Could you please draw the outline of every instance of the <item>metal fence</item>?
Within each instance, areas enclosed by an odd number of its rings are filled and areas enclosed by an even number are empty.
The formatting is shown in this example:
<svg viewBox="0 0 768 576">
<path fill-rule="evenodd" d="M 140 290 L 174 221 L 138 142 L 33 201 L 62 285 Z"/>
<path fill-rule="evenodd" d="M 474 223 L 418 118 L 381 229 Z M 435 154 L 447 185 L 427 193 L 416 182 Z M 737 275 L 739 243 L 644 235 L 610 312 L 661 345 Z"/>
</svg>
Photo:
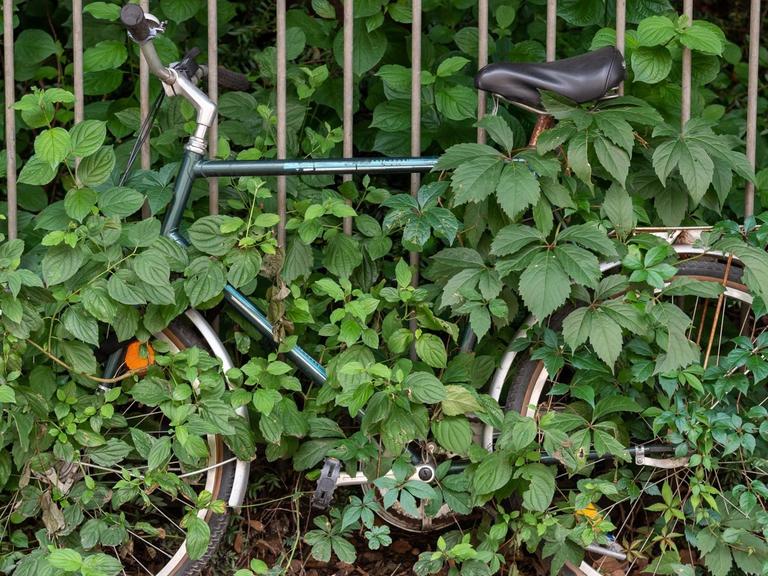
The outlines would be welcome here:
<svg viewBox="0 0 768 576">
<path fill-rule="evenodd" d="M 15 117 L 12 106 L 16 99 L 14 75 L 13 42 L 13 0 L 3 0 L 4 28 L 4 71 L 5 135 L 7 154 L 7 213 L 9 238 L 17 237 L 17 219 Z M 749 52 L 746 154 L 751 164 L 755 167 L 756 149 L 759 40 L 761 21 L 761 0 L 751 0 Z M 343 35 L 343 156 L 351 158 L 353 151 L 353 66 L 354 40 L 353 35 L 354 1 L 348 0 L 344 2 Z M 286 157 L 286 96 L 287 92 L 286 29 L 286 0 L 276 0 L 277 90 L 276 106 L 277 120 L 277 158 Z M 421 98 L 420 84 L 421 68 L 422 10 L 421 0 L 412 0 L 411 155 L 420 156 Z M 74 67 L 75 121 L 84 119 L 82 0 L 73 0 L 73 60 Z M 208 50 L 209 72 L 208 87 L 211 98 L 217 101 L 217 53 L 218 45 L 216 0 L 208 0 Z M 488 0 L 478 0 L 478 67 L 484 66 L 488 60 Z M 691 117 L 691 54 L 689 48 L 683 51 L 681 120 L 683 124 Z M 546 60 L 553 60 L 556 54 L 557 0 L 548 0 L 546 16 Z M 286 176 L 279 176 L 277 190 L 277 203 L 280 221 L 277 227 L 278 242 L 283 247 L 285 243 L 286 206 Z M 149 72 L 142 57 L 140 72 L 140 108 L 142 121 L 149 113 Z M 616 0 L 616 46 L 624 53 L 626 18 L 626 0 Z M 745 217 L 752 215 L 754 207 L 754 184 L 748 183 L 745 189 Z M 218 211 L 218 180 L 210 178 L 210 213 Z M 150 143 L 148 139 L 141 150 L 141 167 L 150 168 Z M 217 130 L 215 124 L 210 132 L 209 152 L 212 157 L 217 153 Z M 486 113 L 485 92 L 478 92 L 478 119 Z M 693 18 L 693 0 L 683 0 L 683 13 Z M 411 176 L 411 194 L 416 194 L 420 184 L 419 173 Z M 409 259 L 417 272 L 419 257 L 414 251 Z M 351 234 L 351 219 L 345 218 L 344 231 Z M 485 142 L 484 130 L 478 129 L 477 142 Z M 141 0 L 142 8 L 149 10 L 148 0 Z M 418 276 L 414 273 L 414 282 L 418 282 Z M 149 213 L 145 206 L 144 215 Z"/>
</svg>

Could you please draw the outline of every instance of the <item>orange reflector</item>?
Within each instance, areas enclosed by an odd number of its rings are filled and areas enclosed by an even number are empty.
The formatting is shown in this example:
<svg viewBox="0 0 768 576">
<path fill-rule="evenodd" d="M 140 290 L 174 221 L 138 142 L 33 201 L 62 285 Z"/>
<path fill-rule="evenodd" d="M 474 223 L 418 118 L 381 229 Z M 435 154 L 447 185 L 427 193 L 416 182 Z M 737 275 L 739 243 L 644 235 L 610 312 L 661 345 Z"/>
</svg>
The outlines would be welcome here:
<svg viewBox="0 0 768 576">
<path fill-rule="evenodd" d="M 575 514 L 578 516 L 583 516 L 591 520 L 595 520 L 599 521 L 601 518 L 597 509 L 591 502 L 587 507 L 581 509 L 576 511 Z"/>
<path fill-rule="evenodd" d="M 149 365 L 154 363 L 154 351 L 149 343 L 142 343 L 138 341 L 132 341 L 127 348 L 125 358 L 125 363 L 130 370 L 136 370 L 148 367 Z"/>
</svg>

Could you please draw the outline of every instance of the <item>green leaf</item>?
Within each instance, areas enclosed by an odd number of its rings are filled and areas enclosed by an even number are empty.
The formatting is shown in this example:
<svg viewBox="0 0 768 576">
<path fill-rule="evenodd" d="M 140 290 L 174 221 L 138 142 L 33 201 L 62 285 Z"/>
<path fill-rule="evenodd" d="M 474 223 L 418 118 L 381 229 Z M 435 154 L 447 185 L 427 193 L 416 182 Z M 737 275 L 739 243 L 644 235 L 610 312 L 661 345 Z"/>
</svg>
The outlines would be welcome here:
<svg viewBox="0 0 768 576">
<path fill-rule="evenodd" d="M 323 263 L 328 270 L 332 273 L 341 278 L 348 278 L 352 273 L 362 262 L 362 253 L 357 242 L 349 236 L 342 234 L 338 234 L 329 241 L 325 251 Z"/>
<path fill-rule="evenodd" d="M 455 56 L 447 58 L 440 63 L 435 74 L 439 77 L 448 77 L 462 70 L 470 61 L 469 59 L 459 56 Z"/>
<path fill-rule="evenodd" d="M 591 314 L 591 324 L 589 336 L 589 340 L 599 358 L 612 368 L 622 349 L 623 345 L 621 326 L 602 311 L 598 310 Z"/>
<path fill-rule="evenodd" d="M 509 455 L 503 452 L 494 452 L 483 460 L 475 472 L 473 479 L 473 487 L 475 492 L 479 494 L 491 494 L 503 488 L 512 478 L 513 470 Z"/>
<path fill-rule="evenodd" d="M 113 187 L 99 194 L 98 201 L 99 208 L 104 215 L 111 217 L 124 218 L 138 211 L 144 203 L 144 195 L 131 188 L 123 187 Z"/>
<path fill-rule="evenodd" d="M 587 307 L 583 307 L 575 310 L 566 317 L 563 322 L 562 329 L 565 343 L 574 351 L 577 347 L 586 342 L 589 336 L 591 328 L 591 321 L 592 315 Z"/>
<path fill-rule="evenodd" d="M 74 188 L 69 191 L 65 197 L 64 205 L 67 215 L 76 220 L 81 221 L 89 214 L 96 205 L 98 197 L 97 193 L 89 188 Z"/>
<path fill-rule="evenodd" d="M 123 566 L 119 559 L 113 556 L 103 553 L 96 553 L 84 558 L 81 573 L 84 576 L 116 576 L 123 572 Z M 108 528 L 106 534 L 110 533 Z"/>
<path fill-rule="evenodd" d="M 47 160 L 34 154 L 23 167 L 18 177 L 18 182 L 23 184 L 38 185 L 45 185 L 52 181 L 56 175 L 56 171 Z"/>
<path fill-rule="evenodd" d="M 705 54 L 718 55 L 722 54 L 725 46 L 725 38 L 722 31 L 715 25 L 709 22 L 698 20 L 680 34 L 680 43 L 691 49 Z"/>
<path fill-rule="evenodd" d="M 596 405 L 593 414 L 593 422 L 602 419 L 609 414 L 620 412 L 626 412 L 637 413 L 642 411 L 642 407 L 629 397 L 624 396 L 614 395 L 600 400 Z"/>
<path fill-rule="evenodd" d="M 428 365 L 434 368 L 445 368 L 447 363 L 447 352 L 445 346 L 440 338 L 434 334 L 424 333 L 416 340 L 415 347 L 418 357 Z"/>
<path fill-rule="evenodd" d="M 732 565 L 732 558 L 729 546 L 722 541 L 718 541 L 714 548 L 703 557 L 704 563 L 707 568 L 713 576 L 726 576 L 730 573 Z"/>
<path fill-rule="evenodd" d="M 536 204 L 540 196 L 540 186 L 537 178 L 524 162 L 512 162 L 505 166 L 499 180 L 496 192 L 497 201 L 507 215 L 513 220 L 531 205 Z"/>
<path fill-rule="evenodd" d="M 689 142 L 687 144 L 683 141 L 683 145 L 680 150 L 680 154 L 678 168 L 691 197 L 695 203 L 700 202 L 710 185 L 714 174 L 714 163 L 704 148 L 698 144 Z"/>
<path fill-rule="evenodd" d="M 672 58 L 671 54 L 667 48 L 663 46 L 657 46 L 653 47 L 641 47 L 634 50 L 631 57 L 631 64 L 635 81 L 650 84 L 655 84 L 667 78 L 672 68 Z"/>
<path fill-rule="evenodd" d="M 35 138 L 34 147 L 36 155 L 49 163 L 55 169 L 60 162 L 64 160 L 69 153 L 71 148 L 71 142 L 69 133 L 64 129 L 59 127 L 55 127 L 42 132 Z"/>
<path fill-rule="evenodd" d="M 72 306 L 67 309 L 62 316 L 62 322 L 64 326 L 73 336 L 79 340 L 98 346 L 99 340 L 98 325 L 95 319 L 88 314 L 83 307 L 77 306 Z"/>
<path fill-rule="evenodd" d="M 226 278 L 224 268 L 221 263 L 204 256 L 201 256 L 192 261 L 185 271 L 186 280 L 184 282 L 184 289 L 190 300 L 191 305 L 196 306 L 222 293 L 226 284 Z"/>
<path fill-rule="evenodd" d="M 589 223 L 570 226 L 559 234 L 558 239 L 559 242 L 568 241 L 575 243 L 589 250 L 599 253 L 608 258 L 616 258 L 617 256 L 615 249 L 605 230 L 600 227 L 595 221 Z"/>
<path fill-rule="evenodd" d="M 83 67 L 85 72 L 93 72 L 116 69 L 120 67 L 127 59 L 127 50 L 124 41 L 112 40 L 104 40 L 86 49 L 83 55 Z"/>
<path fill-rule="evenodd" d="M 169 284 L 170 271 L 170 267 L 164 256 L 160 251 L 150 249 L 137 255 L 133 261 L 134 270 L 139 278 L 148 284 L 155 286 L 165 286 Z"/>
<path fill-rule="evenodd" d="M 4 403 L 9 404 L 16 404 L 16 397 L 15 392 L 13 388 L 6 384 L 2 384 L 0 387 L 0 404 Z M 2 482 L 3 485 L 6 482 Z"/>
<path fill-rule="evenodd" d="M 380 62 L 387 50 L 388 40 L 384 32 L 379 28 L 369 32 L 363 19 L 355 19 L 353 29 L 354 40 L 353 59 L 353 70 L 356 76 L 360 76 L 373 68 Z M 335 59 L 338 65 L 343 67 L 343 34 L 340 29 L 333 42 L 333 51 Z M 335 11 L 331 9 L 332 17 L 335 18 Z"/>
<path fill-rule="evenodd" d="M 86 257 L 85 251 L 81 247 L 71 248 L 63 243 L 48 250 L 42 261 L 42 272 L 43 278 L 47 285 L 50 286 L 62 283 L 68 280 L 76 274 L 85 261 Z"/>
<path fill-rule="evenodd" d="M 441 405 L 443 412 L 446 416 L 456 416 L 476 412 L 481 412 L 482 408 L 478 402 L 475 395 L 468 389 L 459 385 L 447 385 L 445 388 L 446 396 Z"/>
<path fill-rule="evenodd" d="M 591 179 L 592 171 L 588 156 L 588 146 L 590 139 L 590 133 L 587 129 L 576 135 L 569 141 L 567 151 L 568 161 L 576 176 L 586 184 L 591 189 L 593 185 Z"/>
<path fill-rule="evenodd" d="M 606 193 L 603 205 L 603 209 L 606 215 L 613 225 L 616 231 L 622 236 L 627 236 L 634 229 L 636 222 L 632 201 L 628 193 L 623 187 L 612 185 Z"/>
<path fill-rule="evenodd" d="M 91 347 L 84 343 L 75 341 L 65 340 L 61 340 L 60 344 L 66 363 L 70 365 L 76 372 L 88 374 L 92 374 L 96 372 L 97 368 L 97 363 Z"/>
<path fill-rule="evenodd" d="M 457 121 L 475 117 L 477 109 L 477 92 L 469 87 L 459 85 L 455 85 L 441 90 L 437 90 L 435 94 L 435 103 L 438 111 L 450 120 Z"/>
<path fill-rule="evenodd" d="M 224 256 L 234 247 L 237 242 L 237 237 L 233 235 L 227 235 L 222 233 L 221 228 L 233 217 L 221 215 L 211 215 L 199 219 L 192 224 L 189 229 L 189 238 L 193 246 L 202 252 L 215 256 Z"/>
<path fill-rule="evenodd" d="M 667 44 L 676 34 L 675 24 L 668 18 L 664 16 L 652 16 L 642 20 L 639 24 L 637 30 L 637 40 L 640 46 L 657 46 Z"/>
<path fill-rule="evenodd" d="M 111 147 L 102 147 L 93 154 L 82 159 L 77 169 L 77 177 L 83 186 L 95 187 L 105 182 L 110 176 L 116 161 L 114 152 Z"/>
<path fill-rule="evenodd" d="M 439 157 L 438 161 L 432 171 L 441 171 L 454 169 L 463 164 L 485 156 L 502 160 L 499 151 L 485 144 L 465 143 L 461 143 L 450 147 Z"/>
<path fill-rule="evenodd" d="M 207 550 L 210 542 L 210 527 L 206 521 L 196 516 L 188 516 L 186 524 L 187 536 L 187 549 L 190 559 L 195 560 L 201 558 Z"/>
<path fill-rule="evenodd" d="M 521 225 L 513 224 L 503 228 L 496 235 L 491 245 L 491 253 L 500 256 L 516 254 L 524 248 L 534 242 L 541 243 L 544 239 L 540 232 L 533 227 Z"/>
<path fill-rule="evenodd" d="M 432 430 L 438 443 L 444 448 L 449 451 L 459 455 L 466 455 L 472 443 L 472 430 L 469 422 L 466 417 L 460 416 L 446 418 L 432 422 Z"/>
<path fill-rule="evenodd" d="M 489 115 L 484 117 L 476 123 L 477 127 L 485 129 L 496 144 L 502 147 L 507 154 L 510 155 L 514 147 L 514 134 L 507 121 L 500 116 L 496 115 Z"/>
<path fill-rule="evenodd" d="M 530 264 L 521 275 L 519 285 L 520 293 L 526 306 L 534 315 L 540 321 L 564 304 L 570 293 L 570 280 L 552 252 L 543 252 L 535 255 Z"/>
<path fill-rule="evenodd" d="M 229 282 L 236 288 L 240 288 L 255 279 L 262 266 L 262 258 L 258 251 L 254 249 L 246 249 L 242 250 L 232 250 L 226 257 L 225 261 L 228 267 L 227 278 Z"/>
<path fill-rule="evenodd" d="M 52 551 L 48 557 L 48 563 L 54 567 L 69 572 L 75 572 L 80 570 L 83 562 L 81 555 L 77 551 L 70 549 L 57 549 Z"/>
<path fill-rule="evenodd" d="M 480 202 L 494 192 L 498 184 L 504 165 L 499 157 L 481 156 L 469 162 L 462 164 L 455 170 L 451 180 L 455 195 L 453 202 L 457 205 L 469 202 Z"/>
<path fill-rule="evenodd" d="M 70 131 L 71 145 L 72 155 L 76 157 L 85 157 L 93 154 L 100 149 L 103 144 L 106 137 L 106 122 L 98 120 L 86 120 L 74 126 Z"/>
<path fill-rule="evenodd" d="M 605 170 L 623 187 L 625 186 L 630 164 L 630 158 L 626 151 L 612 143 L 610 140 L 602 136 L 598 136 L 594 142 L 594 148 L 598 159 Z"/>
<path fill-rule="evenodd" d="M 445 401 L 447 397 L 447 388 L 433 375 L 426 372 L 413 372 L 406 377 L 403 385 L 410 390 L 411 394 L 415 400 L 424 404 L 434 404 Z"/>
<path fill-rule="evenodd" d="M 562 268 L 576 283 L 594 288 L 596 287 L 601 275 L 599 261 L 595 255 L 590 252 L 572 244 L 565 243 L 555 247 L 553 252 L 558 262 Z"/>
<path fill-rule="evenodd" d="M 111 3 L 103 2 L 94 2 L 83 7 L 83 12 L 91 14 L 94 18 L 112 21 L 118 20 L 120 13 L 120 6 Z"/>
<path fill-rule="evenodd" d="M 554 496 L 555 484 L 555 469 L 538 463 L 531 463 L 524 466 L 520 471 L 520 475 L 529 481 L 528 489 L 523 492 L 523 506 L 527 509 L 539 512 L 543 512 L 547 510 Z"/>
<path fill-rule="evenodd" d="M 149 452 L 147 460 L 148 470 L 150 471 L 158 469 L 168 464 L 171 454 L 171 450 L 172 446 L 170 437 L 164 436 L 153 442 Z"/>
<path fill-rule="evenodd" d="M 470 327 L 477 337 L 478 341 L 481 340 L 490 329 L 491 321 L 489 310 L 483 306 L 479 306 L 472 309 L 470 313 Z"/>
<path fill-rule="evenodd" d="M 181 23 L 195 16 L 200 10 L 202 6 L 201 0 L 162 0 L 160 4 L 164 14 L 176 23 Z"/>
</svg>

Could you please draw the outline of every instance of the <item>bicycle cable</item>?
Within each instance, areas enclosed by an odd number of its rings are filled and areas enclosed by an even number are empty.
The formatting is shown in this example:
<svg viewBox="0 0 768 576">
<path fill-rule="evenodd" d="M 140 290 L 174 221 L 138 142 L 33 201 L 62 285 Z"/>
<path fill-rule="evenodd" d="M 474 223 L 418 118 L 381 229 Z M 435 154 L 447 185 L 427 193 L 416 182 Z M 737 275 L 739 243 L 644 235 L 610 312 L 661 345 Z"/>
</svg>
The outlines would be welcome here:
<svg viewBox="0 0 768 576">
<path fill-rule="evenodd" d="M 163 100 L 165 96 L 165 92 L 161 91 L 156 98 L 148 115 L 145 119 L 140 128 L 139 133 L 135 141 L 127 162 L 126 167 L 118 183 L 118 186 L 123 186 L 129 175 L 138 155 L 139 151 L 149 135 L 150 131 Z"/>
</svg>

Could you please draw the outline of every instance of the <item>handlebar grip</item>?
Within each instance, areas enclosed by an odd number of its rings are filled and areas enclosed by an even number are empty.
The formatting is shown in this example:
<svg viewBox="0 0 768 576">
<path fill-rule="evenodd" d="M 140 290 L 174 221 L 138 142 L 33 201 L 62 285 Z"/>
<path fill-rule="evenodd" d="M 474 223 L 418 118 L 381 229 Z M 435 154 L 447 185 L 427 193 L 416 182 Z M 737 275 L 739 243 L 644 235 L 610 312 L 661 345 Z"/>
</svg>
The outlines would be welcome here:
<svg viewBox="0 0 768 576">
<path fill-rule="evenodd" d="M 120 18 L 123 25 L 137 42 L 143 42 L 150 37 L 150 28 L 149 23 L 146 19 L 143 9 L 138 4 L 125 4 L 121 10 Z"/>
<path fill-rule="evenodd" d="M 242 91 L 248 91 L 250 88 L 250 83 L 246 76 L 240 73 L 234 72 L 222 67 L 217 67 L 218 79 L 218 85 L 229 90 Z"/>
</svg>

